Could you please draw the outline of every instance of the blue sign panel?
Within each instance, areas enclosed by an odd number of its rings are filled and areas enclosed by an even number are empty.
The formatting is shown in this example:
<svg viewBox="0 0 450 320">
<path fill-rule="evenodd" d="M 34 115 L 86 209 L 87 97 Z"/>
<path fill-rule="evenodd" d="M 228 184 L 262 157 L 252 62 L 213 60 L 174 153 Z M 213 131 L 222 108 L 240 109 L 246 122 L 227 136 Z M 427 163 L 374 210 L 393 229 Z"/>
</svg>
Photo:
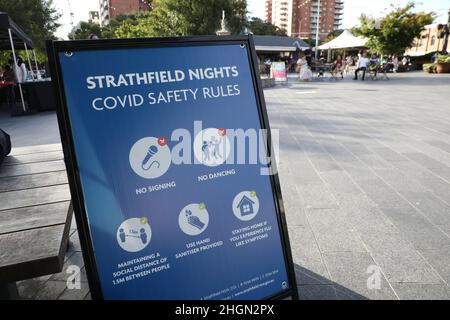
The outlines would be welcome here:
<svg viewBox="0 0 450 320">
<path fill-rule="evenodd" d="M 171 47 L 121 48 L 64 52 L 58 54 L 68 117 L 83 201 L 100 288 L 104 299 L 264 299 L 288 290 L 291 286 L 276 202 L 267 163 L 259 160 L 264 152 L 262 128 L 249 57 L 248 46 L 240 44 L 186 45 Z"/>
</svg>

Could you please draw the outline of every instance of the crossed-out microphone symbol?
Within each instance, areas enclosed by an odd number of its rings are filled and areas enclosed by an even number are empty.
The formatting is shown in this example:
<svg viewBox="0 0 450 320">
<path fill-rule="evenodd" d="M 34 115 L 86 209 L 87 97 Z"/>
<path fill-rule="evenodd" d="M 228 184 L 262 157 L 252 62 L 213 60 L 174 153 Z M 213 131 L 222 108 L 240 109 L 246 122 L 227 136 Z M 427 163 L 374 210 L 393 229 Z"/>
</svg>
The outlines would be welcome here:
<svg viewBox="0 0 450 320">
<path fill-rule="evenodd" d="M 141 164 L 142 169 L 146 171 L 150 170 L 153 166 L 154 165 L 156 165 L 156 169 L 160 167 L 160 163 L 156 160 L 151 161 L 158 152 L 158 150 L 157 146 L 151 145 L 148 150 L 146 155 L 142 162 L 142 166 Z"/>
</svg>

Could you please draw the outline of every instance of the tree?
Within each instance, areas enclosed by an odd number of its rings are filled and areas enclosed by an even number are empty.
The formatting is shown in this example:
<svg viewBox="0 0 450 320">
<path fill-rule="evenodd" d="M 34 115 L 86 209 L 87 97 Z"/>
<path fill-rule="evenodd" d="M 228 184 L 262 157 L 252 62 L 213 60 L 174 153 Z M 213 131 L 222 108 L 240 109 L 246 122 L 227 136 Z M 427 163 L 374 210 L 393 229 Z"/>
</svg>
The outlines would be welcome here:
<svg viewBox="0 0 450 320">
<path fill-rule="evenodd" d="M 354 29 L 355 34 L 368 38 L 367 46 L 371 49 L 379 53 L 386 54 L 393 54 L 400 55 L 404 53 L 407 48 L 411 47 L 414 39 L 419 36 L 423 30 L 425 25 L 432 23 L 435 17 L 434 13 L 429 13 L 421 12 L 413 13 L 412 11 L 415 7 L 415 2 L 410 2 L 404 7 L 396 7 L 392 6 L 393 11 L 378 20 L 363 14 L 360 18 L 361 26 Z"/>
<path fill-rule="evenodd" d="M 238 34 L 242 32 L 246 22 L 246 14 L 247 0 L 186 0 L 182 1 L 176 0 L 157 0 L 154 12 L 159 18 L 165 20 L 158 20 L 159 24 L 174 24 L 175 30 L 170 30 L 172 33 L 182 35 L 211 35 L 216 33 L 220 28 L 220 23 L 223 9 L 226 14 L 227 27 L 232 34 Z M 165 28 L 155 28 L 155 32 L 162 32 L 157 35 L 164 36 Z M 175 23 L 170 19 L 176 19 Z"/>
<path fill-rule="evenodd" d="M 121 22 L 114 30 L 114 37 L 120 38 L 143 37 L 150 37 L 154 35 L 152 23 L 152 13 L 144 13 L 142 14 L 134 15 L 133 17 L 129 17 Z"/>
<path fill-rule="evenodd" d="M 112 27 L 113 21 L 110 23 L 111 30 L 105 32 L 112 32 L 112 36 L 120 38 L 139 37 L 172 36 L 195 35 L 204 35 L 213 34 L 220 29 L 220 20 L 222 16 L 222 10 L 225 10 L 227 23 L 229 29 L 231 33 L 238 34 L 243 30 L 246 20 L 246 0 L 186 0 L 182 1 L 168 0 L 159 0 L 152 11 L 124 17 L 116 21 L 117 25 Z"/>
<path fill-rule="evenodd" d="M 129 14 L 125 14 L 119 15 L 109 21 L 111 22 L 106 26 L 102 28 L 101 38 L 115 38 L 116 36 L 116 30 L 124 24 L 126 23 L 129 24 L 137 24 L 137 15 L 133 13 Z"/>
<path fill-rule="evenodd" d="M 0 12 L 7 12 L 10 16 L 32 39 L 35 47 L 39 49 L 45 49 L 45 39 L 54 39 L 54 33 L 60 25 L 58 21 L 61 15 L 56 10 L 53 6 L 53 0 L 0 0 Z"/>
<path fill-rule="evenodd" d="M 71 32 L 68 35 L 69 39 L 73 40 L 88 39 L 93 35 L 98 36 L 96 37 L 101 37 L 101 29 L 99 25 L 95 23 L 91 22 L 80 21 L 79 26 L 73 28 Z"/>
<path fill-rule="evenodd" d="M 341 35 L 344 31 L 345 30 L 335 30 L 331 32 L 330 32 L 324 42 L 326 43 L 333 40 L 334 39 Z"/>
<path fill-rule="evenodd" d="M 255 35 L 268 35 L 283 36 L 287 36 L 286 31 L 270 23 L 266 22 L 261 19 L 256 17 L 252 17 L 246 24 L 247 28 Z"/>
</svg>

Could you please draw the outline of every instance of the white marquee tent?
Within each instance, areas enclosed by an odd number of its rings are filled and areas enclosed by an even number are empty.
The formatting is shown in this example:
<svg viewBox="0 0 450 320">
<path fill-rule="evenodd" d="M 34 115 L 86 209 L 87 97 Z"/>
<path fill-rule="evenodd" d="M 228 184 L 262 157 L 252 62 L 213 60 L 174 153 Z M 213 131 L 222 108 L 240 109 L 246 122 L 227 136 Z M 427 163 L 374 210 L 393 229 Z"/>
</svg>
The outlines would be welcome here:
<svg viewBox="0 0 450 320">
<path fill-rule="evenodd" d="M 358 48 L 364 48 L 368 40 L 365 38 L 354 36 L 350 31 L 346 30 L 343 33 L 334 39 L 318 47 L 319 50 L 330 50 L 343 49 Z"/>
</svg>

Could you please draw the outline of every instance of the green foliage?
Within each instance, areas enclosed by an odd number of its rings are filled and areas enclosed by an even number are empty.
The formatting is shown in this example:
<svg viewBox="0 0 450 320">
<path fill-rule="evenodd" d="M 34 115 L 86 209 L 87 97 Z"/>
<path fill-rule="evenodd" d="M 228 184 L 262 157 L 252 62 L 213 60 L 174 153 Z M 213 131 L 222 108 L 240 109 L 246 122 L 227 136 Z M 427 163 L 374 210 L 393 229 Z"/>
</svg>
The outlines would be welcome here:
<svg viewBox="0 0 450 320">
<path fill-rule="evenodd" d="M 182 1 L 176 0 L 157 0 L 154 12 L 159 15 L 159 19 L 169 19 L 167 20 L 159 20 L 160 23 L 173 24 L 176 29 L 169 31 L 173 34 L 186 35 L 211 35 L 216 33 L 220 28 L 220 23 L 222 15 L 222 10 L 224 10 L 226 15 L 227 27 L 232 34 L 238 34 L 242 32 L 246 22 L 246 14 L 247 0 L 186 0 Z M 155 28 L 155 32 L 160 36 L 167 36 L 165 28 Z M 177 20 L 173 23 L 171 19 Z"/>
<path fill-rule="evenodd" d="M 344 31 L 345 30 L 336 30 L 331 32 L 330 32 L 324 42 L 326 43 L 333 40 L 334 39 L 341 35 Z"/>
<path fill-rule="evenodd" d="M 14 21 L 31 37 L 36 48 L 44 50 L 45 46 L 45 40 L 54 38 L 53 34 L 57 30 L 60 25 L 58 21 L 61 15 L 56 10 L 53 6 L 53 0 L 0 0 L 0 12 L 7 12 Z"/>
<path fill-rule="evenodd" d="M 450 63 L 450 55 L 441 55 L 443 56 L 439 56 L 436 60 L 437 63 Z"/>
<path fill-rule="evenodd" d="M 424 64 L 423 66 L 423 70 L 426 71 L 433 70 L 434 66 L 434 63 L 427 63 L 429 64 Z"/>
<path fill-rule="evenodd" d="M 309 44 L 311 47 L 315 47 L 316 44 L 316 40 L 311 38 L 307 38 L 309 39 L 302 39 L 305 43 Z M 325 42 L 319 39 L 318 44 L 319 46 L 323 44 L 324 42 L 325 44 Z"/>
<path fill-rule="evenodd" d="M 404 7 L 396 7 L 392 6 L 392 12 L 388 13 L 384 18 L 377 20 L 367 15 L 362 15 L 360 18 L 361 26 L 357 28 L 353 29 L 356 34 L 368 38 L 368 47 L 372 50 L 384 54 L 395 54 L 400 55 L 404 53 L 407 48 L 411 47 L 414 39 L 419 36 L 425 25 L 432 23 L 436 14 L 421 12 L 413 13 L 412 11 L 415 7 L 415 2 L 410 2 Z"/>
<path fill-rule="evenodd" d="M 143 13 L 135 16 L 134 20 L 130 19 L 125 20 L 114 30 L 114 36 L 118 38 L 143 37 L 168 36 L 179 36 L 185 34 L 181 31 L 183 26 L 180 22 L 180 17 L 176 12 L 163 10 L 156 10 L 150 13 Z"/>
<path fill-rule="evenodd" d="M 179 13 L 175 11 L 159 9 L 157 8 L 149 18 L 148 23 L 150 30 L 150 36 L 180 36 L 188 34 L 185 26 L 183 22 L 183 17 Z"/>
<path fill-rule="evenodd" d="M 119 15 L 112 19 L 111 18 L 109 25 L 102 28 L 101 34 L 101 38 L 115 38 L 116 36 L 115 34 L 117 29 L 121 27 L 123 23 L 124 24 L 137 24 L 137 15 L 133 13 L 129 14 L 127 14 Z"/>
<path fill-rule="evenodd" d="M 156 0 L 155 8 L 151 11 L 122 17 L 113 22 L 102 32 L 102 36 L 122 38 L 141 37 L 173 36 L 194 35 L 209 35 L 213 34 L 220 29 L 220 22 L 223 9 L 226 13 L 227 26 L 232 34 L 239 34 L 243 29 L 246 22 L 246 0 L 186 0 L 182 1 L 168 0 Z"/>
<path fill-rule="evenodd" d="M 94 23 L 90 22 L 81 21 L 79 24 L 79 27 L 74 27 L 69 35 L 68 34 L 69 39 L 74 40 L 89 39 L 91 35 L 94 35 L 98 37 L 101 37 L 101 29 L 99 25 Z"/>
<path fill-rule="evenodd" d="M 247 28 L 255 35 L 268 35 L 283 36 L 287 36 L 286 31 L 270 23 L 266 22 L 261 19 L 256 17 L 252 17 L 246 24 Z"/>
</svg>

